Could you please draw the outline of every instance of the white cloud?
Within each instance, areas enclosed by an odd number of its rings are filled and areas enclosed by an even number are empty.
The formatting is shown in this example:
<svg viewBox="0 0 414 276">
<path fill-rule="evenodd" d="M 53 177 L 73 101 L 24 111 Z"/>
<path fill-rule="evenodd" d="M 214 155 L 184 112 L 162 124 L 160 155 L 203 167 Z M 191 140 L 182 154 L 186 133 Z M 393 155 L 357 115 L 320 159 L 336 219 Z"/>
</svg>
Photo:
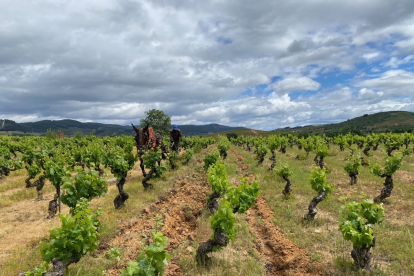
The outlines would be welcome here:
<svg viewBox="0 0 414 276">
<path fill-rule="evenodd" d="M 312 90 L 314 91 L 319 89 L 321 85 L 321 84 L 307 77 L 299 76 L 290 76 L 274 84 L 273 87 L 279 94 L 282 94 L 287 93 L 291 91 L 308 90 Z"/>
<path fill-rule="evenodd" d="M 369 88 L 375 90 L 381 90 L 385 96 L 390 97 L 413 96 L 412 89 L 414 85 L 414 73 L 403 70 L 390 70 L 383 73 L 378 77 L 369 79 L 356 83 L 356 87 L 364 87 Z"/>
<path fill-rule="evenodd" d="M 358 115 L 391 108 L 413 110 L 413 106 L 398 97 L 403 96 L 410 100 L 413 77 L 411 69 L 393 70 L 377 75 L 385 68 L 397 69 L 410 64 L 414 53 L 414 2 L 410 0 L 388 1 L 371 0 L 338 2 L 330 0 L 308 1 L 297 0 L 280 2 L 260 0 L 256 2 L 229 0 L 211 2 L 205 1 L 128 0 L 60 1 L 20 1 L 0 0 L 0 116 L 18 120 L 39 120 L 43 118 L 65 118 L 126 124 L 143 116 L 145 111 L 151 108 L 163 109 L 177 121 L 197 124 L 212 122 L 271 129 L 288 124 L 306 124 L 337 121 Z M 295 98 L 289 96 L 290 91 L 309 91 Z M 351 74 L 356 77 L 340 78 Z M 275 77 L 280 80 L 272 84 Z"/>
<path fill-rule="evenodd" d="M 414 55 L 410 55 L 405 57 L 401 59 L 400 59 L 396 57 L 391 57 L 389 61 L 383 64 L 386 66 L 393 68 L 397 68 L 401 65 L 409 63 L 414 59 Z"/>
</svg>

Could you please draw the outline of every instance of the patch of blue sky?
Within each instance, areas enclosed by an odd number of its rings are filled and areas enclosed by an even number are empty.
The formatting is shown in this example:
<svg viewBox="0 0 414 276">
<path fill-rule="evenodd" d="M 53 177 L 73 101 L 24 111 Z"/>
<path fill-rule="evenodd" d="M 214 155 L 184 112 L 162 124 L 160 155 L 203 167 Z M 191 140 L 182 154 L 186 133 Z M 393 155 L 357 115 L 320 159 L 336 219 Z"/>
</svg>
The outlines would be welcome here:
<svg viewBox="0 0 414 276">
<path fill-rule="evenodd" d="M 260 95 L 267 94 L 269 89 L 268 88 L 268 84 L 260 84 L 248 88 L 243 91 L 236 96 L 231 97 L 231 99 L 246 97 L 252 97 Z"/>
<path fill-rule="evenodd" d="M 384 62 L 382 59 L 381 61 L 369 62 L 362 62 L 358 64 L 355 70 L 359 73 L 355 74 L 356 77 L 363 76 L 362 72 L 363 73 L 365 73 L 365 75 L 376 75 L 384 72 L 390 69 L 384 66 Z"/>
<path fill-rule="evenodd" d="M 278 81 L 282 79 L 282 78 L 278 76 L 275 76 L 271 78 L 271 80 L 270 84 L 260 84 L 249 87 L 237 95 L 236 98 L 243 97 L 257 96 L 258 95 L 262 96 L 266 96 L 273 92 L 272 85 Z"/>
<path fill-rule="evenodd" d="M 411 72 L 414 72 L 414 60 L 410 60 L 412 61 L 402 64 L 399 65 L 398 68 L 399 69 Z"/>
<path fill-rule="evenodd" d="M 377 49 L 379 50 L 391 52 L 400 49 L 394 44 L 397 42 L 402 41 L 406 39 L 407 38 L 400 34 L 391 34 L 384 38 L 384 39 L 373 42 L 367 42 L 365 45 L 372 49 Z"/>
<path fill-rule="evenodd" d="M 224 37 L 222 36 L 220 36 L 216 38 L 216 41 L 221 44 L 226 45 L 230 44 L 234 41 L 230 38 Z"/>
<path fill-rule="evenodd" d="M 348 85 L 350 81 L 354 78 L 357 70 L 347 71 L 341 71 L 335 70 L 335 71 L 322 74 L 315 78 L 313 78 L 313 80 L 319 82 L 321 85 L 320 89 L 336 86 L 339 84 Z"/>
<path fill-rule="evenodd" d="M 304 99 L 313 95 L 317 94 L 320 90 L 315 91 L 305 90 L 296 90 L 294 91 L 290 91 L 289 94 L 290 100 L 293 101 Z"/>
</svg>

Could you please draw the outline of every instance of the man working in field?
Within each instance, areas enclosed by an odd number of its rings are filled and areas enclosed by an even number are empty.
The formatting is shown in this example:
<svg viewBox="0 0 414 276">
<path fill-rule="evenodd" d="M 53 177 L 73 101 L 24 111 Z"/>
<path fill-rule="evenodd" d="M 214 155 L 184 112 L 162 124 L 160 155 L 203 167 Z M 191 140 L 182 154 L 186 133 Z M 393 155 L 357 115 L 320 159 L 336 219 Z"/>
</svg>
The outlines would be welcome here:
<svg viewBox="0 0 414 276">
<path fill-rule="evenodd" d="M 176 151 L 177 155 L 179 154 L 179 142 L 182 141 L 183 137 L 182 133 L 181 133 L 180 129 L 178 129 L 177 125 L 175 125 L 174 124 L 173 129 L 170 130 L 170 141 L 172 144 L 172 150 Z"/>
</svg>

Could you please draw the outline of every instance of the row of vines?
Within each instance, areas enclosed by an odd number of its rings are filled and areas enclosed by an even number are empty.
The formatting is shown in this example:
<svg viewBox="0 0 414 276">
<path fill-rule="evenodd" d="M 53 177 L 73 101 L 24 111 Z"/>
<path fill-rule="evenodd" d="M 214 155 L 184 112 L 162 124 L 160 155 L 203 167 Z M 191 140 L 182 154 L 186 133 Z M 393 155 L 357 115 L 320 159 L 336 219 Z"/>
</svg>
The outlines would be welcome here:
<svg viewBox="0 0 414 276">
<path fill-rule="evenodd" d="M 263 164 L 267 154 L 270 152 L 271 167 L 263 169 L 274 172 L 275 177 L 280 177 L 287 183 L 281 193 L 288 200 L 296 188 L 290 179 L 292 172 L 287 164 L 282 164 L 277 169 L 277 154 L 286 154 L 290 148 L 296 147 L 304 152 L 295 157 L 299 160 L 308 159 L 313 152 L 315 165 L 310 173 L 309 184 L 316 193 L 308 207 L 308 213 L 304 214 L 303 221 L 313 221 L 318 213 L 317 204 L 328 199 L 336 185 L 327 183 L 326 176 L 332 170 L 324 158 L 328 156 L 330 148 L 337 147 L 341 151 L 349 150 L 349 157 L 345 162 L 343 168 L 350 178 L 350 185 L 357 185 L 361 166 L 367 166 L 374 175 L 384 178 L 384 188 L 372 199 L 366 199 L 359 202 L 349 201 L 341 207 L 338 228 L 344 239 L 353 242 L 352 257 L 357 268 L 370 270 L 371 253 L 370 249 L 376 245 L 372 224 L 382 223 L 385 212 L 382 202 L 391 195 L 394 187 L 393 175 L 401 167 L 404 157 L 414 153 L 414 148 L 409 146 L 414 139 L 414 134 L 383 134 L 365 136 L 351 135 L 341 135 L 334 138 L 322 136 L 313 136 L 306 138 L 298 138 L 294 135 L 259 137 L 249 137 L 241 136 L 229 139 L 220 135 L 217 144 L 217 150 L 204 156 L 204 170 L 212 192 L 206 199 L 206 205 L 211 214 L 210 220 L 213 233 L 210 239 L 200 244 L 196 254 L 196 262 L 202 265 L 210 263 L 209 253 L 220 250 L 236 238 L 236 213 L 244 213 L 253 205 L 260 192 L 258 181 L 242 178 L 241 183 L 236 187 L 229 182 L 225 166 L 228 151 L 232 144 L 256 155 L 258 167 Z M 70 208 L 69 214 L 60 214 L 62 226 L 51 230 L 49 239 L 43 242 L 42 251 L 43 262 L 31 271 L 25 272 L 19 275 L 64 275 L 64 271 L 70 264 L 78 262 L 84 254 L 95 252 L 99 242 L 99 211 L 93 212 L 87 207 L 93 198 L 104 196 L 108 190 L 104 169 L 114 175 L 119 194 L 114 198 L 114 208 L 119 209 L 127 204 L 129 196 L 124 189 L 128 173 L 135 165 L 139 158 L 134 146 L 134 138 L 125 136 L 100 139 L 92 135 L 81 139 L 67 138 L 55 140 L 42 137 L 8 137 L 0 139 L 0 178 L 7 177 L 11 171 L 23 169 L 27 170 L 26 188 L 36 188 L 39 200 L 43 197 L 43 188 L 48 180 L 56 190 L 55 198 L 49 202 L 47 218 L 53 218 L 60 209 L 61 202 Z M 164 269 L 170 256 L 165 250 L 168 240 L 161 232 L 153 232 L 153 242 L 138 257 L 137 261 L 129 263 L 126 269 L 121 270 L 121 275 L 164 275 Z M 145 189 L 149 189 L 154 185 L 147 181 L 160 177 L 169 167 L 172 171 L 177 167 L 178 155 L 173 151 L 166 153 L 166 161 L 162 160 L 162 150 L 156 151 L 150 148 L 143 156 L 143 164 L 146 170 L 142 183 Z M 182 143 L 185 152 L 180 158 L 183 166 L 188 164 L 195 152 L 217 142 L 211 138 L 203 137 L 185 137 Z M 383 162 L 370 164 L 359 152 L 368 157 L 371 151 L 378 151 L 380 146 L 385 149 Z M 53 264 L 53 271 L 49 271 L 49 264 Z"/>
</svg>

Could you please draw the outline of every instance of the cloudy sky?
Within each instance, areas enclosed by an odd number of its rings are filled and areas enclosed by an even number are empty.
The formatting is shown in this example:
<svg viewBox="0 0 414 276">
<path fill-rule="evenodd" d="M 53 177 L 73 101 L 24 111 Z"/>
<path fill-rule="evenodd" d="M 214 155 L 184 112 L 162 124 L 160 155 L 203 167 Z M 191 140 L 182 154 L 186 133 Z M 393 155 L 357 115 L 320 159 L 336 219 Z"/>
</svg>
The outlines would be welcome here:
<svg viewBox="0 0 414 276">
<path fill-rule="evenodd" d="M 160 109 L 172 117 L 174 124 L 198 124 L 215 123 L 266 130 L 289 126 L 338 122 L 365 114 L 394 110 L 414 111 L 414 0 L 291 0 L 287 1 L 263 0 L 217 0 L 209 1 L 187 0 L 93 0 L 84 1 L 65 0 L 0 0 L 0 117 L 22 122 L 66 118 L 84 121 L 121 124 L 138 123 L 148 109 Z"/>
</svg>

